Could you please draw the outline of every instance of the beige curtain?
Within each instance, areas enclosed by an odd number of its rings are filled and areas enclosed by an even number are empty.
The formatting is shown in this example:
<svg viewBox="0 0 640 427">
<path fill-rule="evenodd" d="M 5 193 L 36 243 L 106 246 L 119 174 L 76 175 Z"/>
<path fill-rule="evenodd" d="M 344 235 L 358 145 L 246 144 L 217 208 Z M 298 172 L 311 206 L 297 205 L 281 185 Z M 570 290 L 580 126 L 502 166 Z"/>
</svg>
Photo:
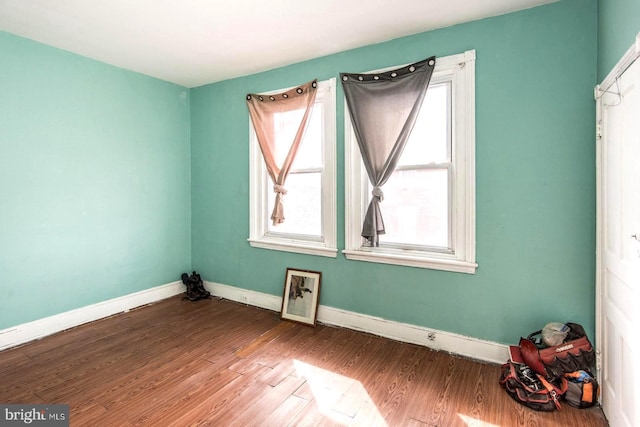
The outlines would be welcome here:
<svg viewBox="0 0 640 427">
<path fill-rule="evenodd" d="M 294 160 L 305 131 L 317 91 L 317 81 L 315 80 L 282 93 L 269 95 L 263 94 L 248 94 L 246 98 L 250 116 L 263 156 L 267 170 L 274 185 L 274 190 L 276 197 L 274 208 L 271 217 L 274 225 L 284 222 L 283 196 L 287 193 L 284 185 L 291 166 Z M 304 114 L 285 158 L 281 165 L 277 165 L 276 154 L 277 130 L 274 125 L 276 115 L 297 110 L 304 110 Z"/>
</svg>

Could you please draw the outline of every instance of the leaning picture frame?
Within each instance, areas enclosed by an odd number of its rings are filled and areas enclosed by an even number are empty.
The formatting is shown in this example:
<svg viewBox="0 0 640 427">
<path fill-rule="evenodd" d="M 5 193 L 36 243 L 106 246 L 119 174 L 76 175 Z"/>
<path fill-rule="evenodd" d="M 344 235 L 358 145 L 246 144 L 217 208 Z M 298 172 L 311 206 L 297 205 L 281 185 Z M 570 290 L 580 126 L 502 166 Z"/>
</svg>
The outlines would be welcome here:
<svg viewBox="0 0 640 427">
<path fill-rule="evenodd" d="M 315 327 L 316 323 L 321 281 L 321 273 L 315 271 L 287 268 L 286 273 L 281 312 L 281 319 L 288 320 Z"/>
</svg>

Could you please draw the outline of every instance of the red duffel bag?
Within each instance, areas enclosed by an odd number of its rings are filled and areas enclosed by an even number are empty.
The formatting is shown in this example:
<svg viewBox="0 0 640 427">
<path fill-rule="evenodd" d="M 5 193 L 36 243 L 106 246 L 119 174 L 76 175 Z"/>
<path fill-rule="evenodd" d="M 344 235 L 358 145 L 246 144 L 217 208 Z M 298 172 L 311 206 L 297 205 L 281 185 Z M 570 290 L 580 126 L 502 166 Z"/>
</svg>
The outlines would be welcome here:
<svg viewBox="0 0 640 427">
<path fill-rule="evenodd" d="M 574 323 L 567 323 L 569 330 L 565 341 L 558 345 L 547 347 L 538 338 L 543 331 L 537 331 L 531 334 L 526 338 L 521 338 L 519 345 L 522 356 L 526 364 L 539 374 L 551 380 L 555 380 L 564 374 L 580 370 L 591 372 L 595 358 L 595 352 L 582 326 Z"/>
</svg>

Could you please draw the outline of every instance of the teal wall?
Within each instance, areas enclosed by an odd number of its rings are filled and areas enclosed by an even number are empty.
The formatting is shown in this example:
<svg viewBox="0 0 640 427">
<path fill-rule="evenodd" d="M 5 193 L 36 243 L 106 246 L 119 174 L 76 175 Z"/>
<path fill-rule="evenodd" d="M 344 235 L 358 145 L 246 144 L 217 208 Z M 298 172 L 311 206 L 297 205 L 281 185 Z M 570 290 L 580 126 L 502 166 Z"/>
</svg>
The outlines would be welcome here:
<svg viewBox="0 0 640 427">
<path fill-rule="evenodd" d="M 601 82 L 635 41 L 635 37 L 640 31 L 640 0 L 598 0 L 598 82 Z"/>
<path fill-rule="evenodd" d="M 174 281 L 191 266 L 189 103 L 188 89 L 117 68 L 8 34 L 0 32 L 0 330 L 12 326 Z"/>
<path fill-rule="evenodd" d="M 337 308 L 504 343 L 516 343 L 519 337 L 553 320 L 582 322 L 593 337 L 594 323 L 595 226 L 594 113 L 593 88 L 596 83 L 597 51 L 597 0 L 564 0 L 550 5 L 429 32 L 244 77 L 205 86 L 191 90 L 192 209 L 192 264 L 207 280 L 280 296 L 287 266 L 322 271 L 321 304 Z M 476 130 L 477 134 L 477 273 L 472 275 L 345 260 L 341 253 L 336 259 L 251 248 L 246 240 L 249 235 L 249 127 L 244 95 L 291 86 L 316 78 L 328 79 L 343 71 L 370 70 L 419 60 L 434 54 L 440 56 L 460 53 L 472 48 L 477 50 Z M 343 92 L 338 87 L 338 242 L 344 242 L 344 154 Z"/>
</svg>

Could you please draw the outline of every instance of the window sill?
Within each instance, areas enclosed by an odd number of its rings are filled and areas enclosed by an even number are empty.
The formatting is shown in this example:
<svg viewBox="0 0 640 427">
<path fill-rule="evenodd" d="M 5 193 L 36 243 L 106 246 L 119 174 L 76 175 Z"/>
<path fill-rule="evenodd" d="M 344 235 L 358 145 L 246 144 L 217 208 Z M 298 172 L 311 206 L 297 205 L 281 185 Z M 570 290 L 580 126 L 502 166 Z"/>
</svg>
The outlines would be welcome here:
<svg viewBox="0 0 640 427">
<path fill-rule="evenodd" d="M 386 252 L 376 252 L 368 250 L 343 250 L 346 259 L 353 260 L 380 263 L 421 268 L 463 273 L 471 274 L 475 274 L 478 265 L 477 263 L 448 258 L 438 258 L 434 256 L 425 255 L 405 254 Z"/>
<path fill-rule="evenodd" d="M 321 243 L 295 241 L 295 240 L 288 241 L 280 239 L 247 239 L 251 246 L 259 248 L 304 254 L 328 257 L 337 258 L 337 248 L 330 248 Z"/>
</svg>

